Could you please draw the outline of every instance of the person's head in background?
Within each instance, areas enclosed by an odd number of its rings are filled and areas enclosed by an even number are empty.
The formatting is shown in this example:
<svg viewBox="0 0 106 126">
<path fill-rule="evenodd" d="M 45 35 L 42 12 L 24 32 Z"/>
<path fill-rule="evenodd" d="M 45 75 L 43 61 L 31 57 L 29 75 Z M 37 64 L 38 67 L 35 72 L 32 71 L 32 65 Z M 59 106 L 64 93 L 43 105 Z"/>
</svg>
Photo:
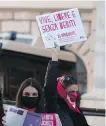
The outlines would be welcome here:
<svg viewBox="0 0 106 126">
<path fill-rule="evenodd" d="M 28 79 L 26 79 L 21 85 L 18 91 L 16 98 L 16 106 L 20 108 L 26 109 L 30 111 L 34 111 L 38 113 L 42 113 L 44 110 L 44 101 L 42 89 L 38 81 L 34 79 L 30 78 Z"/>
<path fill-rule="evenodd" d="M 77 104 L 77 102 L 79 91 L 79 85 L 77 81 L 73 76 L 69 75 L 65 75 L 59 78 L 58 79 L 57 90 L 60 97 L 67 103 L 70 108 L 74 108 L 73 107 L 75 108 Z"/>
</svg>

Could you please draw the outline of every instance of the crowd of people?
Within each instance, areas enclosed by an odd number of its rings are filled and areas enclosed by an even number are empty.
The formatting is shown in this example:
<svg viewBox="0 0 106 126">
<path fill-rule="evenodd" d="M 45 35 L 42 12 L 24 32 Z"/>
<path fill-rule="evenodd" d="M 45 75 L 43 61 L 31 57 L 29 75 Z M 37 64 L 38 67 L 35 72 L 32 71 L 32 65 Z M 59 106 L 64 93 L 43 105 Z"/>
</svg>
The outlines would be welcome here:
<svg viewBox="0 0 106 126">
<path fill-rule="evenodd" d="M 77 105 L 78 93 L 79 89 L 79 85 L 76 79 L 71 75 L 64 75 L 61 77 L 59 77 L 59 63 L 58 59 L 59 49 L 58 51 L 56 48 L 52 49 L 52 60 L 50 60 L 48 64 L 46 73 L 45 78 L 44 89 L 44 93 L 38 81 L 34 78 L 29 78 L 24 81 L 21 85 L 17 93 L 16 100 L 16 107 L 17 107 L 28 110 L 29 111 L 39 113 L 45 113 L 43 112 L 50 113 L 56 113 L 58 114 L 62 124 L 62 126 L 89 126 L 82 112 L 78 106 Z M 4 113 L 1 92 L 0 90 L 0 123 L 2 126 L 6 126 L 6 121 L 4 117 Z"/>
</svg>

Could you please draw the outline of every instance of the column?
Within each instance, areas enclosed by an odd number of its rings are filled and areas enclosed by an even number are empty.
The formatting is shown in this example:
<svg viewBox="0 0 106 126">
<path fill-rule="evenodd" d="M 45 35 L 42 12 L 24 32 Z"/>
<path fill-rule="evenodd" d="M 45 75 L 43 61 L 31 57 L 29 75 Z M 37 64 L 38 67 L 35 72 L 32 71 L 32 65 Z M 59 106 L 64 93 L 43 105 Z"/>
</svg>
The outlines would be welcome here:
<svg viewBox="0 0 106 126">
<path fill-rule="evenodd" d="M 101 91 L 101 93 L 103 93 L 105 88 L 105 2 L 103 1 L 98 1 L 96 5 L 97 9 L 97 13 L 96 26 L 96 41 L 95 50 L 96 56 L 94 68 L 94 85 L 93 90 L 94 92 Z"/>
<path fill-rule="evenodd" d="M 93 87 L 91 91 L 92 92 L 85 93 L 87 94 L 82 95 L 81 106 L 82 107 L 92 108 L 105 109 L 105 88 L 106 90 L 105 85 L 105 2 L 103 1 L 97 1 L 95 2 L 96 4 L 96 35 L 95 52 L 95 59 L 93 78 Z"/>
</svg>

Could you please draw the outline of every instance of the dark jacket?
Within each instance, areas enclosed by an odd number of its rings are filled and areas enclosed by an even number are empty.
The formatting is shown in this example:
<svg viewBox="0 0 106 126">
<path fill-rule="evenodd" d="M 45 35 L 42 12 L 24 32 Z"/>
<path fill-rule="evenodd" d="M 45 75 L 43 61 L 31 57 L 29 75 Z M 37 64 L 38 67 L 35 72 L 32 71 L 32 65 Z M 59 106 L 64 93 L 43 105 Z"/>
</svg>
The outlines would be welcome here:
<svg viewBox="0 0 106 126">
<path fill-rule="evenodd" d="M 3 106 L 2 97 L 1 88 L 0 91 L 0 126 L 2 126 L 2 118 L 4 115 L 4 111 Z"/>
<path fill-rule="evenodd" d="M 60 98 L 57 92 L 57 79 L 59 76 L 58 62 L 54 61 L 50 61 L 48 65 L 46 74 L 45 79 L 44 92 L 45 92 L 46 108 L 46 112 L 51 113 L 55 113 L 59 114 L 60 119 L 62 123 L 62 126 L 88 126 L 87 122 L 84 116 L 81 111 L 81 114 L 78 114 L 78 113 L 71 110 L 62 98 Z"/>
</svg>

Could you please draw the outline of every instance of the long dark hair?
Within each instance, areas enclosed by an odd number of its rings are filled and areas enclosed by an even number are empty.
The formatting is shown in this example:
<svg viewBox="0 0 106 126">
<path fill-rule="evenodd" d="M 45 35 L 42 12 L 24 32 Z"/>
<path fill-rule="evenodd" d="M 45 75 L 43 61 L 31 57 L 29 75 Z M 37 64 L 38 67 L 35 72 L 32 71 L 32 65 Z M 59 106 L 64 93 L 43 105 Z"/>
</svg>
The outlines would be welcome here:
<svg viewBox="0 0 106 126">
<path fill-rule="evenodd" d="M 16 98 L 16 106 L 20 108 L 23 108 L 22 95 L 23 91 L 26 87 L 31 86 L 37 89 L 38 91 L 39 99 L 38 103 L 36 107 L 36 112 L 38 113 L 42 113 L 44 110 L 44 98 L 42 89 L 39 83 L 36 79 L 30 78 L 29 78 L 25 80 L 21 85 L 18 91 Z"/>
<path fill-rule="evenodd" d="M 2 123 L 2 118 L 4 115 L 3 103 L 2 96 L 2 91 L 0 87 L 0 126 Z"/>
</svg>

